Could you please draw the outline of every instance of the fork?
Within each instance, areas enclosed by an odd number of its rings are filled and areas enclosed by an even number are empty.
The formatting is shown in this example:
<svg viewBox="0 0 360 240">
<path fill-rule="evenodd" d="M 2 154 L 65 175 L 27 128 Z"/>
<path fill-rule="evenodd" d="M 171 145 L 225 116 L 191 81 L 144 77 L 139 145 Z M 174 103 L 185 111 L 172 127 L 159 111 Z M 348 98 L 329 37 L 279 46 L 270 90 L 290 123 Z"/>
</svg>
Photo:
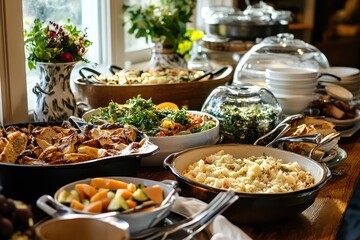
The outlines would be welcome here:
<svg viewBox="0 0 360 240">
<path fill-rule="evenodd" d="M 160 238 L 164 239 L 171 234 L 173 234 L 182 229 L 187 228 L 190 233 L 195 231 L 203 225 L 207 224 L 211 220 L 217 215 L 222 212 L 234 202 L 238 198 L 233 191 L 224 191 L 217 194 L 217 195 L 205 208 L 194 215 L 182 221 L 177 224 L 164 227 L 155 227 L 148 229 L 142 231 L 132 236 L 132 239 L 144 239 L 151 240 Z M 151 236 L 147 238 L 147 236 Z"/>
</svg>

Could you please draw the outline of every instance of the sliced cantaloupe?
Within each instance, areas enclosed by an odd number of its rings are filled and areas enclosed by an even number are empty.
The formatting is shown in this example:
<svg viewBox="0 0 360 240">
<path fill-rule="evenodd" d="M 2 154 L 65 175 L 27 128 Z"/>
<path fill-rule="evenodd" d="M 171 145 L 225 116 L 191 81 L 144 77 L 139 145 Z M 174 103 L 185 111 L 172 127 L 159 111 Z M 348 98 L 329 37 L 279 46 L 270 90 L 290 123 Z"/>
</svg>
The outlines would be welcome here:
<svg viewBox="0 0 360 240">
<path fill-rule="evenodd" d="M 113 198 L 109 198 L 108 197 L 101 199 L 102 204 L 102 208 L 103 212 L 106 212 L 110 203 L 112 199 Z"/>
<path fill-rule="evenodd" d="M 125 182 L 113 179 L 105 178 L 92 178 L 90 184 L 92 186 L 96 188 L 103 188 L 112 190 L 123 189 L 127 189 L 128 183 L 125 183 Z"/>
<path fill-rule="evenodd" d="M 74 209 L 81 211 L 83 210 L 85 206 L 79 201 L 75 199 L 73 199 L 70 204 L 70 206 L 73 210 Z"/>
<path fill-rule="evenodd" d="M 163 196 L 163 192 L 162 188 L 158 185 L 154 185 L 152 186 L 146 187 L 142 189 L 142 190 L 148 197 L 149 198 L 157 204 L 161 204 L 164 198 Z"/>
<path fill-rule="evenodd" d="M 130 209 L 131 208 L 135 208 L 137 206 L 137 202 L 131 199 L 127 199 L 126 202 Z"/>
<path fill-rule="evenodd" d="M 97 193 L 98 190 L 92 186 L 88 184 L 82 183 L 81 184 L 77 184 L 75 185 L 75 189 L 79 194 L 81 198 L 81 199 L 85 199 L 90 198 Z"/>
<path fill-rule="evenodd" d="M 90 202 L 94 202 L 100 200 L 101 200 L 107 197 L 107 194 L 109 190 L 107 189 L 102 189 L 100 190 L 90 198 Z"/>
<path fill-rule="evenodd" d="M 88 212 L 97 213 L 101 213 L 102 211 L 103 205 L 101 200 L 93 202 L 92 202 L 84 207 L 84 211 Z"/>
</svg>

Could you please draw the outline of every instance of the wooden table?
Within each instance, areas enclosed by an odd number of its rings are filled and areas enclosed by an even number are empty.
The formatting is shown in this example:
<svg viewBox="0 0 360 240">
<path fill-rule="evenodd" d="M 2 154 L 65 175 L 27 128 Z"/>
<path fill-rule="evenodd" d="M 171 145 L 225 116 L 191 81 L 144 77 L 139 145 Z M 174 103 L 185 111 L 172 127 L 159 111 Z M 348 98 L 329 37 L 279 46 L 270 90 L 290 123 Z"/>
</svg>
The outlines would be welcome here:
<svg viewBox="0 0 360 240">
<path fill-rule="evenodd" d="M 349 202 L 358 181 L 360 173 L 360 134 L 358 132 L 349 138 L 342 138 L 339 143 L 340 147 L 346 151 L 348 155 L 346 160 L 331 169 L 333 176 L 330 180 L 320 192 L 314 203 L 300 215 L 294 219 L 276 225 L 256 227 L 250 227 L 238 226 L 254 239 L 320 239 L 335 239 Z M 143 167 L 137 176 L 154 180 L 175 179 L 173 175 L 168 171 L 160 167 Z"/>
</svg>

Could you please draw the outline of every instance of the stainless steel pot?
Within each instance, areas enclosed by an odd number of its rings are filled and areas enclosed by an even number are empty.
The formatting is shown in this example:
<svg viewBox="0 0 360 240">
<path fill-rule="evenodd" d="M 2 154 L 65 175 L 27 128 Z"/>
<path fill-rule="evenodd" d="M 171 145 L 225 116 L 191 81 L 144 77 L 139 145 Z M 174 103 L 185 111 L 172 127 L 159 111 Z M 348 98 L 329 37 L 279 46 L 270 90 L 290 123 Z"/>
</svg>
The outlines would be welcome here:
<svg viewBox="0 0 360 240">
<path fill-rule="evenodd" d="M 274 35 L 288 31 L 288 24 L 292 19 L 291 12 L 287 11 L 277 11 L 272 7 L 261 1 L 258 4 L 250 5 L 243 11 L 227 7 L 210 7 L 204 16 L 205 22 L 205 30 L 206 34 L 222 37 L 228 37 L 233 39 L 250 40 L 256 40 L 256 38 L 262 38 Z"/>
<path fill-rule="evenodd" d="M 183 195 L 193 196 L 202 200 L 208 202 L 220 191 L 225 191 L 195 182 L 184 176 L 183 171 L 191 164 L 210 155 L 222 150 L 236 157 L 240 158 L 252 156 L 267 155 L 283 160 L 285 162 L 296 162 L 300 165 L 314 177 L 315 181 L 314 185 L 308 188 L 297 191 L 282 193 L 247 193 L 237 192 L 238 199 L 224 214 L 229 220 L 235 223 L 247 225 L 262 224 L 268 224 L 283 221 L 287 219 L 296 217 L 311 205 L 314 201 L 319 191 L 331 177 L 331 173 L 327 167 L 309 158 L 290 152 L 268 147 L 240 144 L 221 144 L 194 148 L 181 152 L 172 154 L 167 157 L 164 162 L 164 166 L 172 172 L 178 180 Z"/>
</svg>

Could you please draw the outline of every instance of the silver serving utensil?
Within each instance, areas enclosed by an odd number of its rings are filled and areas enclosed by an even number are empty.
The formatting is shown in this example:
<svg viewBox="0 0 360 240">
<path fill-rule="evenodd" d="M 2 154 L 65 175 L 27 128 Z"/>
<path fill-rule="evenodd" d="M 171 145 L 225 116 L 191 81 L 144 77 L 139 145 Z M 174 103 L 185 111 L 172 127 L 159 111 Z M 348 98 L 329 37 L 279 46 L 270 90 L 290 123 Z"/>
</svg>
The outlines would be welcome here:
<svg viewBox="0 0 360 240">
<path fill-rule="evenodd" d="M 296 114 L 288 116 L 284 119 L 273 129 L 261 137 L 257 139 L 254 143 L 254 145 L 257 145 L 262 141 L 274 133 L 286 124 L 291 122 L 297 119 L 303 118 L 305 116 L 302 114 Z"/>
<path fill-rule="evenodd" d="M 291 136 L 283 137 L 276 140 L 276 141 L 271 145 L 276 146 L 281 143 L 286 142 L 306 142 L 318 144 L 321 140 L 322 139 L 322 135 L 319 133 L 317 134 L 307 135 Z"/>
<path fill-rule="evenodd" d="M 309 157 L 312 158 L 313 158 L 313 156 L 316 150 L 317 150 L 323 146 L 324 145 L 332 141 L 338 137 L 340 136 L 340 132 L 335 132 L 337 133 L 331 133 L 326 136 L 323 138 L 321 140 L 317 145 L 310 150 Z M 320 158 L 319 160 L 321 160 Z"/>
<path fill-rule="evenodd" d="M 198 223 L 204 218 L 210 214 L 214 214 L 213 211 L 218 214 L 222 207 L 226 206 L 230 201 L 233 202 L 238 198 L 233 191 L 224 191 L 217 194 L 213 200 L 202 210 L 190 217 L 181 221 L 175 225 L 171 225 L 163 227 L 156 226 L 156 227 L 149 228 L 132 235 L 131 238 L 134 239 L 149 239 L 147 240 L 162 238 L 160 237 L 165 237 L 187 227 L 192 226 Z"/>
<path fill-rule="evenodd" d="M 160 205 L 161 206 L 163 206 L 168 203 L 173 196 L 178 192 L 178 189 L 174 188 L 170 191 L 170 192 L 162 202 Z"/>
<path fill-rule="evenodd" d="M 208 225 L 215 217 L 223 212 L 229 207 L 240 197 L 237 196 L 235 196 L 217 212 L 214 212 L 213 214 L 203 218 L 197 225 L 199 226 L 192 226 L 191 229 L 187 229 L 188 233 L 190 231 L 193 231 L 183 240 L 188 240 L 193 239 L 193 237 L 207 227 Z"/>
<path fill-rule="evenodd" d="M 266 147 L 272 147 L 273 144 L 280 138 L 284 136 L 291 127 L 291 125 L 287 123 L 282 124 L 284 125 L 284 127 L 281 131 L 271 142 L 266 145 Z"/>
</svg>

